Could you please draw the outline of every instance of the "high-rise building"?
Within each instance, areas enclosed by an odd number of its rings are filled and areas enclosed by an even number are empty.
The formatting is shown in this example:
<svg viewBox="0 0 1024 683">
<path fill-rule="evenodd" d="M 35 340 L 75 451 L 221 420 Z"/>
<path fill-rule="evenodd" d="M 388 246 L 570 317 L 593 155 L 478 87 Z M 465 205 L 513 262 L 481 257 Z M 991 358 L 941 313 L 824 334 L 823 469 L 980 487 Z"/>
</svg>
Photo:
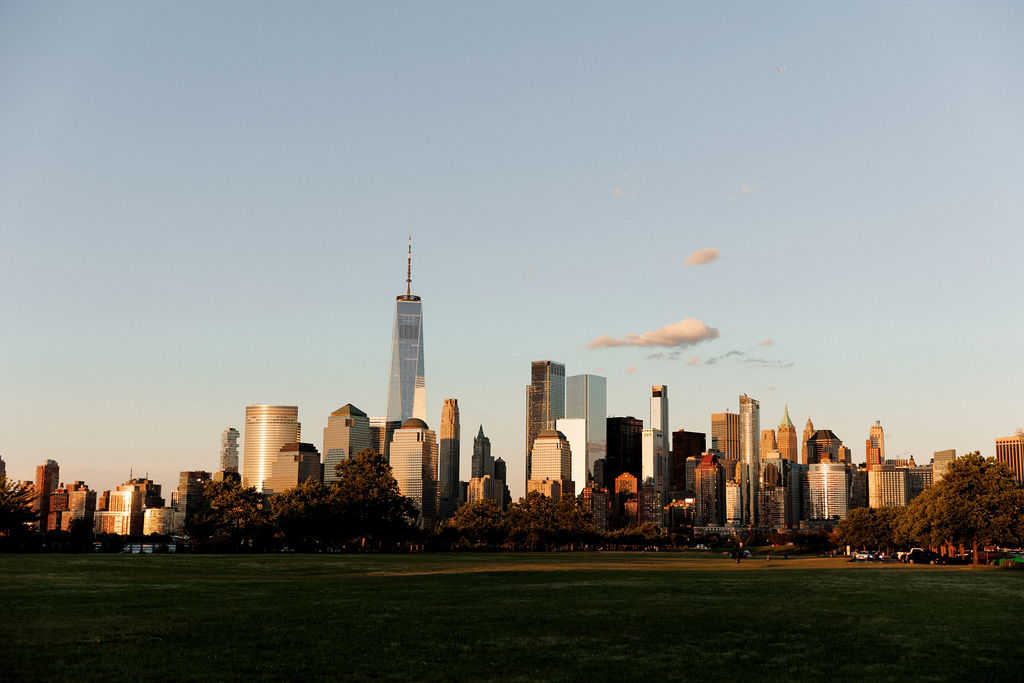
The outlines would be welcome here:
<svg viewBox="0 0 1024 683">
<path fill-rule="evenodd" d="M 806 443 L 806 453 L 810 464 L 818 463 L 843 462 L 843 458 L 847 457 L 848 451 L 841 451 L 842 441 L 830 430 L 816 430 Z"/>
<path fill-rule="evenodd" d="M 776 439 L 775 429 L 769 429 L 767 430 L 761 430 L 760 450 L 759 451 L 762 456 L 769 453 L 777 452 L 779 451 Z"/>
<path fill-rule="evenodd" d="M 739 397 L 740 419 L 741 476 L 740 483 L 742 488 L 744 509 L 744 524 L 759 524 L 759 519 L 757 510 L 760 463 L 760 441 L 759 402 L 744 394 Z"/>
<path fill-rule="evenodd" d="M 554 502 L 558 502 L 563 494 L 563 480 L 559 479 L 545 478 L 532 478 L 527 483 L 527 494 L 536 492 L 545 497 L 549 498 Z M 564 493 L 571 495 L 567 492 Z"/>
<path fill-rule="evenodd" d="M 366 413 L 349 403 L 331 413 L 324 431 L 322 448 L 324 467 L 324 482 L 329 484 L 337 480 L 336 468 L 342 461 L 351 459 L 360 452 L 371 447 L 370 423 Z"/>
<path fill-rule="evenodd" d="M 469 481 L 467 491 L 467 502 L 471 503 L 484 499 L 493 501 L 503 510 L 505 506 L 504 493 L 504 482 L 489 475 L 485 475 L 481 477 L 474 477 Z"/>
<path fill-rule="evenodd" d="M 507 483 L 507 466 L 505 460 L 499 457 L 493 460 L 494 478 L 503 483 L 504 498 L 503 509 L 507 507 L 511 502 L 511 495 Z M 488 458 L 489 457 L 489 443 L 488 445 Z"/>
<path fill-rule="evenodd" d="M 439 453 L 439 480 L 441 501 L 440 516 L 445 519 L 453 515 L 459 504 L 459 488 L 460 450 L 461 434 L 458 403 L 456 398 L 445 398 L 443 406 L 441 419 Z"/>
<path fill-rule="evenodd" d="M 847 463 L 849 470 L 850 480 L 848 509 L 851 510 L 858 508 L 869 506 L 868 481 L 868 468 L 866 464 L 854 465 L 851 463 Z"/>
<path fill-rule="evenodd" d="M 176 491 L 172 492 L 172 503 L 171 508 L 174 512 L 174 530 L 181 530 L 191 521 L 192 517 L 198 508 L 203 494 L 205 483 L 211 480 L 211 473 L 204 471 L 180 471 L 179 476 L 179 482 Z"/>
<path fill-rule="evenodd" d="M 694 526 L 724 526 L 726 516 L 725 507 L 726 501 L 724 472 L 718 463 L 718 459 L 715 454 L 708 452 L 703 455 L 701 462 L 695 469 L 695 503 Z"/>
<path fill-rule="evenodd" d="M 907 467 L 907 491 L 908 503 L 922 493 L 927 488 L 933 484 L 933 472 L 930 465 L 917 466 Z"/>
<path fill-rule="evenodd" d="M 421 297 L 411 294 L 411 236 L 410 238 L 407 271 L 407 292 L 396 299 L 386 416 L 387 421 L 403 423 L 411 418 L 426 419 L 423 331 L 422 324 L 422 306 Z"/>
<path fill-rule="evenodd" d="M 693 483 L 692 476 L 688 477 L 687 463 L 694 466 L 699 462 L 701 455 L 706 449 L 706 437 L 704 433 L 690 432 L 681 429 L 672 433 L 671 468 L 670 490 L 682 492 L 687 491 L 693 491 Z"/>
<path fill-rule="evenodd" d="M 741 525 L 743 522 L 744 505 L 743 490 L 739 482 L 731 478 L 725 485 L 725 523 L 728 525 Z"/>
<path fill-rule="evenodd" d="M 615 480 L 620 474 L 628 472 L 639 480 L 642 475 L 641 461 L 643 421 L 637 418 L 630 417 L 612 417 L 606 418 L 607 439 L 607 454 L 605 468 L 605 488 L 613 489 Z"/>
<path fill-rule="evenodd" d="M 1005 463 L 1014 473 L 1015 479 L 1019 482 L 1024 482 L 1024 430 L 1018 428 L 1013 436 L 998 438 L 995 441 L 996 457 L 997 461 Z"/>
<path fill-rule="evenodd" d="M 808 443 L 815 433 L 815 429 L 809 416 L 803 432 L 800 463 L 807 465 L 810 464 L 808 449 Z"/>
<path fill-rule="evenodd" d="M 526 480 L 533 479 L 531 454 L 533 449 L 534 441 L 543 430 L 555 430 L 557 420 L 565 417 L 565 369 L 564 364 L 552 361 L 532 361 L 531 366 L 531 383 L 527 388 L 526 431 Z"/>
<path fill-rule="evenodd" d="M 394 420 L 390 421 L 383 417 L 369 417 L 370 445 L 377 453 L 383 455 L 386 462 L 390 463 L 390 446 L 394 431 L 400 428 L 403 423 Z"/>
<path fill-rule="evenodd" d="M 229 472 L 238 472 L 239 464 L 238 444 L 239 434 L 238 430 L 230 427 L 224 430 L 221 434 L 221 444 L 219 462 L 220 471 Z"/>
<path fill-rule="evenodd" d="M 908 501 L 907 492 L 908 477 L 906 468 L 898 468 L 891 464 L 882 464 L 871 465 L 868 470 L 868 502 L 870 508 L 897 507 L 906 505 Z"/>
<path fill-rule="evenodd" d="M 637 477 L 628 472 L 623 472 L 614 480 L 614 506 L 617 514 L 622 515 L 625 510 L 625 506 L 628 501 L 636 498 L 639 488 L 639 483 Z"/>
<path fill-rule="evenodd" d="M 283 445 L 300 442 L 301 428 L 298 418 L 298 406 L 249 405 L 246 409 L 243 443 L 242 486 L 246 488 L 253 487 L 262 492 L 270 474 L 271 468 L 277 458 Z"/>
<path fill-rule="evenodd" d="M 99 504 L 94 515 L 94 533 L 107 533 L 136 536 L 142 534 L 144 527 L 144 500 L 146 496 L 145 487 L 131 481 L 119 487 L 114 491 L 107 492 L 106 502 L 101 512 Z"/>
<path fill-rule="evenodd" d="M 795 427 L 792 422 L 788 413 L 788 403 L 785 408 L 784 416 L 778 427 L 777 434 L 777 442 L 778 450 L 783 458 L 793 462 L 798 462 L 798 444 Z"/>
<path fill-rule="evenodd" d="M 663 450 L 664 439 L 660 429 L 643 429 L 641 435 L 641 469 L 642 475 L 641 480 L 644 485 L 654 486 L 658 491 L 663 491 L 666 477 L 665 466 L 665 454 Z"/>
<path fill-rule="evenodd" d="M 290 443 L 282 446 L 276 459 L 272 465 L 269 477 L 263 489 L 265 493 L 278 494 L 295 487 L 309 480 L 316 482 L 323 482 L 323 469 L 320 454 L 312 443 Z"/>
<path fill-rule="evenodd" d="M 842 519 L 848 512 L 848 471 L 845 464 L 837 462 L 817 462 L 809 465 L 809 487 L 811 520 L 835 520 Z"/>
<path fill-rule="evenodd" d="M 491 446 L 489 438 L 485 435 L 481 424 L 477 435 L 474 439 L 473 452 L 471 463 L 471 478 L 480 478 L 489 475 L 497 478 L 495 470 L 495 461 L 491 454 Z"/>
<path fill-rule="evenodd" d="M 571 477 L 574 482 L 580 481 L 577 476 L 585 478 L 587 474 L 587 420 L 583 418 L 561 418 L 556 421 L 556 430 L 564 435 L 570 446 L 571 456 Z"/>
<path fill-rule="evenodd" d="M 33 506 L 39 517 L 39 527 L 40 531 L 46 531 L 50 512 L 50 496 L 59 486 L 59 465 L 55 460 L 47 459 L 43 465 L 37 466 L 34 486 L 36 497 Z"/>
<path fill-rule="evenodd" d="M 660 449 L 655 447 L 655 453 L 660 452 L 660 459 L 656 460 L 655 467 L 655 486 L 665 494 L 670 490 L 671 470 L 671 435 L 669 429 L 669 410 L 668 387 L 664 385 L 654 385 L 651 389 L 650 412 L 650 428 L 659 431 L 661 440 Z"/>
<path fill-rule="evenodd" d="M 880 462 L 885 462 L 885 454 L 884 433 L 879 421 L 876 420 L 875 425 L 872 425 L 869 430 L 869 439 L 871 446 L 878 449 Z"/>
<path fill-rule="evenodd" d="M 664 517 L 664 494 L 656 487 L 647 483 L 639 489 L 637 496 L 637 524 L 653 523 L 663 527 L 665 526 Z"/>
<path fill-rule="evenodd" d="M 436 435 L 422 419 L 411 418 L 403 423 L 401 427 L 394 432 L 390 448 L 391 468 L 400 490 L 401 494 L 411 499 L 420 512 L 419 522 L 424 525 L 431 525 L 436 520 L 440 500 L 438 481 L 438 451 Z"/>
<path fill-rule="evenodd" d="M 97 492 L 89 490 L 88 486 L 83 481 L 76 481 L 66 487 L 68 497 L 67 512 L 61 516 L 61 529 L 67 531 L 74 520 L 82 518 L 86 520 L 91 527 L 93 525 L 97 499 Z"/>
<path fill-rule="evenodd" d="M 609 531 L 610 502 L 607 490 L 593 486 L 586 486 L 581 493 L 583 507 L 593 513 L 595 526 L 598 531 Z"/>
<path fill-rule="evenodd" d="M 561 494 L 566 495 L 574 495 L 574 484 L 571 478 L 571 466 L 572 462 L 570 445 L 564 434 L 554 429 L 547 429 L 540 432 L 534 441 L 534 446 L 531 454 L 532 458 L 532 480 L 559 480 L 561 484 Z"/>
<path fill-rule="evenodd" d="M 6 465 L 1 456 L 0 458 L 0 479 L 2 479 L 6 477 Z"/>
<path fill-rule="evenodd" d="M 948 467 L 956 458 L 956 449 L 948 449 L 934 452 L 932 465 L 933 475 L 933 481 L 937 483 L 942 480 Z"/>
<path fill-rule="evenodd" d="M 607 449 L 607 432 L 606 427 L 607 405 L 607 382 L 605 377 L 587 374 L 566 377 L 565 419 L 584 419 L 584 447 L 581 451 L 573 443 L 573 480 L 582 487 L 592 481 L 602 482 Z"/>
<path fill-rule="evenodd" d="M 711 448 L 719 451 L 723 457 L 732 460 L 740 460 L 740 439 L 739 432 L 740 428 L 739 415 L 727 412 L 711 414 Z"/>
</svg>

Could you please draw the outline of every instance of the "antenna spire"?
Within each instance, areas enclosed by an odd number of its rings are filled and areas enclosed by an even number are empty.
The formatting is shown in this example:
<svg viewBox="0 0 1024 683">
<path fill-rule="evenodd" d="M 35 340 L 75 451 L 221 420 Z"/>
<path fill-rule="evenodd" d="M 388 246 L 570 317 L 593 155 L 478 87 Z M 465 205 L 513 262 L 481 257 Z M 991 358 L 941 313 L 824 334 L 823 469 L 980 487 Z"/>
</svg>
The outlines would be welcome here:
<svg viewBox="0 0 1024 683">
<path fill-rule="evenodd" d="M 407 268 L 407 297 L 411 297 L 411 233 L 409 236 L 408 259 Z"/>
</svg>

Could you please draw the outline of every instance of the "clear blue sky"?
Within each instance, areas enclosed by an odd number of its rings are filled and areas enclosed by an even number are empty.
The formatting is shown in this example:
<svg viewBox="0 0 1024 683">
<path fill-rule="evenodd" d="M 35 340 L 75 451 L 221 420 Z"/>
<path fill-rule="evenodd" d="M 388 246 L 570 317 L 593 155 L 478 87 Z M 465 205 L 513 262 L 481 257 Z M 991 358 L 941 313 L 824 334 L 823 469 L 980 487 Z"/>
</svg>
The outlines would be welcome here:
<svg viewBox="0 0 1024 683">
<path fill-rule="evenodd" d="M 429 425 L 437 426 L 444 397 L 458 397 L 463 417 L 463 478 L 468 477 L 472 436 L 481 422 L 509 466 L 512 494 L 522 494 L 525 389 L 531 359 L 564 360 L 570 374 L 594 372 L 608 377 L 610 413 L 648 418 L 649 385 L 670 385 L 670 427 L 708 431 L 711 412 L 736 408 L 740 392 L 761 400 L 763 428 L 777 425 L 787 402 L 794 421 L 834 430 L 862 461 L 869 424 L 882 420 L 890 458 L 907 452 L 926 463 L 937 448 L 993 454 L 993 440 L 1023 425 L 1020 360 L 1024 199 L 1024 8 L 1014 3 L 562 3 L 6 3 L 0 7 L 0 453 L 14 478 L 28 478 L 46 457 L 59 461 L 63 481 L 82 479 L 101 491 L 144 471 L 171 490 L 181 469 L 216 469 L 219 432 L 242 423 L 247 403 L 297 404 L 305 438 L 319 447 L 328 412 L 349 401 L 372 415 L 383 414 L 394 297 L 404 289 L 406 237 L 414 238 L 414 291 L 423 297 Z M 584 348 L 595 337 L 645 333 L 691 317 L 720 334 L 688 347 Z M 718 260 L 686 267 L 688 255 L 717 248 Z"/>
</svg>

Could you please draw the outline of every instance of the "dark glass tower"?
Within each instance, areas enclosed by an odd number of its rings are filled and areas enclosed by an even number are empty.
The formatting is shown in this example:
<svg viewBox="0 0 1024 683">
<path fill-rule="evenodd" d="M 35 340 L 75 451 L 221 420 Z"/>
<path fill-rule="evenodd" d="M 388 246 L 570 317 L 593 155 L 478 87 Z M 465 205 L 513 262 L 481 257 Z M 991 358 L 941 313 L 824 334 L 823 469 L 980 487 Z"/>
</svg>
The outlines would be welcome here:
<svg viewBox="0 0 1024 683">
<path fill-rule="evenodd" d="M 411 240 L 410 236 L 407 273 L 407 292 L 396 299 L 386 417 L 386 421 L 403 423 L 410 418 L 426 419 L 426 411 L 421 297 L 411 294 Z"/>
</svg>

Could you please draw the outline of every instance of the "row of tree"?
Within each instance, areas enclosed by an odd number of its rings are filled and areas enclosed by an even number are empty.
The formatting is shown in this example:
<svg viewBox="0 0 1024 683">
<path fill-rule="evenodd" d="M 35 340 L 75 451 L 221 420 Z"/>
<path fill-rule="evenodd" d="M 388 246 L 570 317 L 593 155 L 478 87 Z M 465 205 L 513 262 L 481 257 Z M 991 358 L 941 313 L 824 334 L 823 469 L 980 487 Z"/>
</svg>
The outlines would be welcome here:
<svg viewBox="0 0 1024 683">
<path fill-rule="evenodd" d="M 1007 465 L 974 452 L 952 461 L 941 480 L 929 487 L 906 507 L 894 508 L 859 508 L 851 511 L 838 523 L 836 541 L 857 548 L 892 550 L 913 545 L 934 548 L 947 555 L 964 555 L 965 548 L 971 548 L 972 562 L 977 563 L 979 546 L 1019 546 L 1024 544 L 1024 490 Z"/>
</svg>

